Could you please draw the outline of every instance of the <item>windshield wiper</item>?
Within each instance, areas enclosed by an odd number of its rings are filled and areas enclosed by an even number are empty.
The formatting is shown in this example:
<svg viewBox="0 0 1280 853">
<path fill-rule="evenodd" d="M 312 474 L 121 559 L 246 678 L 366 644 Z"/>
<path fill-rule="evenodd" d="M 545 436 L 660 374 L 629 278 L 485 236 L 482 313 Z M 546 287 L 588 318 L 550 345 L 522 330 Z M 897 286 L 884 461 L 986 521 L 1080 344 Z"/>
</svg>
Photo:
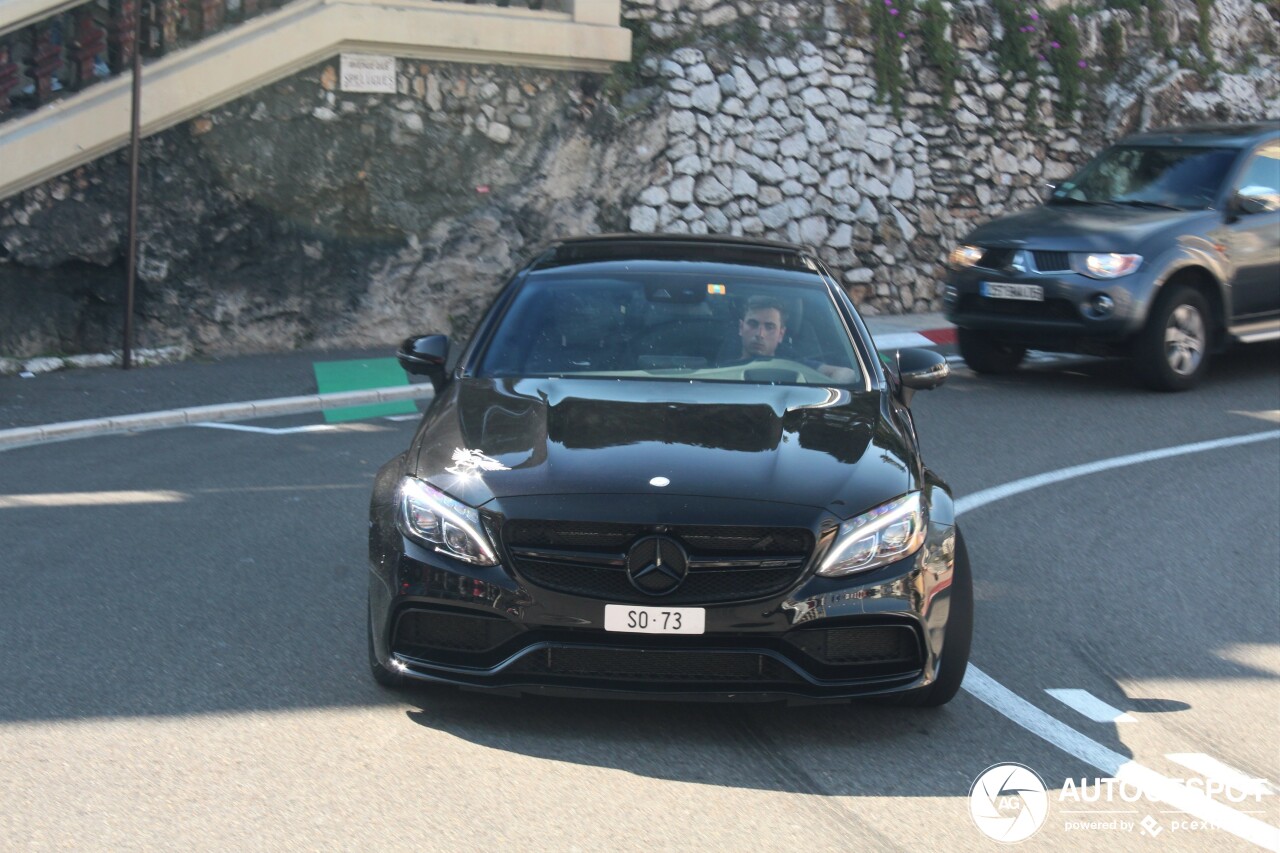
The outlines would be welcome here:
<svg viewBox="0 0 1280 853">
<path fill-rule="evenodd" d="M 1060 197 L 1051 197 L 1050 202 L 1057 204 L 1069 204 L 1089 206 L 1117 206 L 1116 202 L 1108 200 L 1094 200 L 1074 198 L 1069 196 L 1064 196 Z"/>
<path fill-rule="evenodd" d="M 1118 200 L 1112 203 L 1130 206 L 1178 211 L 1184 211 L 1186 208 L 1179 206 L 1144 200 L 1128 199 L 1126 200 Z"/>
</svg>

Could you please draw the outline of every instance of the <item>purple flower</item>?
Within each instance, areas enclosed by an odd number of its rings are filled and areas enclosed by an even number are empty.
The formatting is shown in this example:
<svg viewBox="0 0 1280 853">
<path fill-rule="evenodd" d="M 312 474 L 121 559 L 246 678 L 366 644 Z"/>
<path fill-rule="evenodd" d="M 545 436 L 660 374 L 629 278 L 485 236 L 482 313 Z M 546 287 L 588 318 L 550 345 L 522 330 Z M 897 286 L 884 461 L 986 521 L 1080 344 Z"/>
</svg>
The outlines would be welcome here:
<svg viewBox="0 0 1280 853">
<path fill-rule="evenodd" d="M 1046 55 L 1040 54 L 1038 57 L 1040 61 L 1047 61 Z"/>
<path fill-rule="evenodd" d="M 890 9 L 890 13 L 892 16 L 896 16 L 899 14 L 899 10 L 895 8 L 894 9 Z"/>
<path fill-rule="evenodd" d="M 1038 20 L 1039 16 L 1036 12 L 1031 12 L 1030 16 L 1031 20 Z"/>
<path fill-rule="evenodd" d="M 903 39 L 905 39 L 905 35 L 902 31 L 897 33 L 898 38 Z"/>
<path fill-rule="evenodd" d="M 1087 68 L 1088 66 L 1087 62 L 1084 60 L 1080 60 L 1077 65 L 1081 68 Z"/>
<path fill-rule="evenodd" d="M 1061 47 L 1060 43 L 1056 41 L 1052 41 L 1050 46 L 1052 47 L 1050 48 L 1057 49 Z"/>
</svg>

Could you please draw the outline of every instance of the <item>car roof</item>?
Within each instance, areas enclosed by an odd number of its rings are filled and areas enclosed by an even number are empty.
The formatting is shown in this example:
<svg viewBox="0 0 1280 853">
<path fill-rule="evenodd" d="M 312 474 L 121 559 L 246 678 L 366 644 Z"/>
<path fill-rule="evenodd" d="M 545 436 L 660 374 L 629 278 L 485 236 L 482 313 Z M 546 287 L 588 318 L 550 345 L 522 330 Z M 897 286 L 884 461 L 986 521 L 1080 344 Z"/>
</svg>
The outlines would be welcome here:
<svg viewBox="0 0 1280 853">
<path fill-rule="evenodd" d="M 1249 146 L 1269 136 L 1280 136 L 1280 120 L 1268 119 L 1250 123 L 1224 124 L 1203 123 L 1151 130 L 1127 136 L 1117 144 L 1123 145 L 1206 146 L 1239 148 Z"/>
<path fill-rule="evenodd" d="M 675 261 L 742 264 L 776 269 L 817 271 L 818 267 L 811 253 L 796 244 L 750 238 L 715 235 L 659 234 L 608 234 L 577 237 L 557 241 L 540 254 L 529 267 L 534 270 L 578 264 L 628 260 L 645 261 Z"/>
</svg>

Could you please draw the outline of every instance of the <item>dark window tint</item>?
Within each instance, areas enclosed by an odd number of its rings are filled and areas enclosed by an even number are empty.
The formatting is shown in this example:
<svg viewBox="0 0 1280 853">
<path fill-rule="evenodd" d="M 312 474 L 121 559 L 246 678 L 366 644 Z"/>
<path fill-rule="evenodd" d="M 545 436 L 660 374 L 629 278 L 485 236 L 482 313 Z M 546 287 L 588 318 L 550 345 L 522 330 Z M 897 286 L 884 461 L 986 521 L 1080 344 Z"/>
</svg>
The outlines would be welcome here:
<svg viewBox="0 0 1280 853">
<path fill-rule="evenodd" d="M 853 347 L 826 285 L 816 273 L 773 270 L 737 265 L 654 264 L 641 262 L 596 264 L 534 272 L 526 279 L 488 344 L 478 373 L 489 376 L 570 375 L 790 384 L 849 384 L 862 381 Z M 766 341 L 749 353 L 747 340 L 754 332 Z"/>
<path fill-rule="evenodd" d="M 1230 149 L 1180 147 L 1121 147 L 1109 149 L 1056 189 L 1053 200 L 1106 204 L 1126 204 L 1199 209 L 1213 204 L 1238 151 Z"/>
</svg>

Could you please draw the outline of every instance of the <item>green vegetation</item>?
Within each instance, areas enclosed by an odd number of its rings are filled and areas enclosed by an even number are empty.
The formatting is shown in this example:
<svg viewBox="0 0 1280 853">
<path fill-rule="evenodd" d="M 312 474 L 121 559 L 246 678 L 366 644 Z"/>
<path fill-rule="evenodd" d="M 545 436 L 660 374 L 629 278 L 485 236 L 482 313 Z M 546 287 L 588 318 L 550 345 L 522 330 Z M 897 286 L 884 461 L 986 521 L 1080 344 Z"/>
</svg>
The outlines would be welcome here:
<svg viewBox="0 0 1280 853">
<path fill-rule="evenodd" d="M 907 17 L 912 11 L 914 0 L 868 0 L 870 8 L 868 12 L 873 50 L 873 68 L 881 101 L 888 101 L 896 117 L 900 116 L 903 102 L 903 85 L 905 76 L 902 67 L 902 58 L 906 37 Z"/>
<path fill-rule="evenodd" d="M 1148 11 L 1150 33 L 1153 49 L 1162 54 L 1167 55 L 1170 47 L 1169 35 L 1165 18 L 1165 9 L 1164 0 L 1145 0 L 1145 4 Z"/>
<path fill-rule="evenodd" d="M 1059 81 L 1059 95 L 1055 108 L 1058 117 L 1064 120 L 1069 119 L 1079 104 L 1081 89 L 1088 78 L 1088 64 L 1083 60 L 1080 48 L 1079 33 L 1071 10 L 1066 7 L 1045 12 L 1045 23 L 1049 39 L 1048 50 L 1044 55 Z"/>
<path fill-rule="evenodd" d="M 1216 60 L 1210 38 L 1210 32 L 1213 0 L 1196 0 L 1196 4 L 1198 16 L 1197 31 L 1197 44 L 1201 55 L 1207 64 L 1210 71 L 1216 70 Z"/>
<path fill-rule="evenodd" d="M 959 55 L 956 48 L 946 34 L 952 19 L 940 0 L 926 0 L 920 8 L 922 41 L 927 58 L 939 71 L 941 79 L 940 106 L 942 110 L 948 110 L 955 93 L 955 84 L 959 71 Z"/>
<path fill-rule="evenodd" d="M 1107 70 L 1114 73 L 1119 70 L 1124 58 L 1124 30 L 1118 19 L 1112 17 L 1102 29 L 1103 65 Z"/>
</svg>

